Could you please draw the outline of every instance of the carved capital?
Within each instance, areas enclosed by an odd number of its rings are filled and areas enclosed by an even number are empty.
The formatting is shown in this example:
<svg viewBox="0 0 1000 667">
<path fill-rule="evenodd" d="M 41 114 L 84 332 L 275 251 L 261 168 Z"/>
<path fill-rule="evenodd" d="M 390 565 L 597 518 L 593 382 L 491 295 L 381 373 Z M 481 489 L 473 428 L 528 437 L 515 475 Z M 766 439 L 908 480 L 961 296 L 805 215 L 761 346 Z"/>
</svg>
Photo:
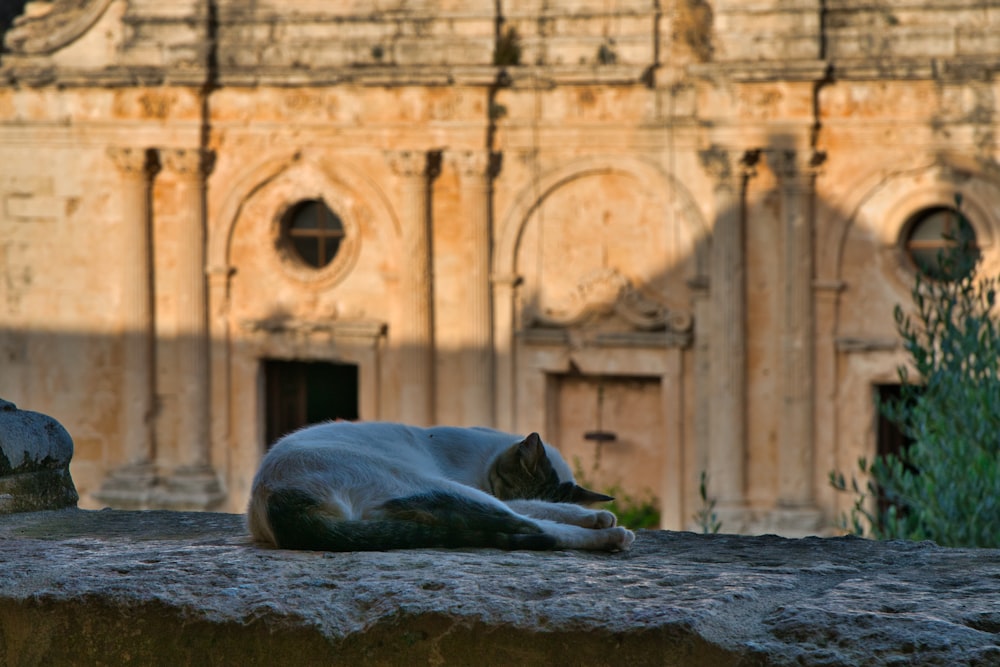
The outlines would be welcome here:
<svg viewBox="0 0 1000 667">
<path fill-rule="evenodd" d="M 485 177 L 490 175 L 492 163 L 491 155 L 488 151 L 476 150 L 466 150 L 452 153 L 451 158 L 455 167 L 463 177 L 476 177 L 480 176 Z"/>
<path fill-rule="evenodd" d="M 191 178 L 199 177 L 209 174 L 213 169 L 215 156 L 214 152 L 201 149 L 173 148 L 164 148 L 159 151 L 161 160 L 166 169 L 180 176 Z"/>
<path fill-rule="evenodd" d="M 143 177 L 151 175 L 158 167 L 155 157 L 148 149 L 128 147 L 110 147 L 106 152 L 118 169 L 126 176 Z"/>
<path fill-rule="evenodd" d="M 779 150 L 770 150 L 766 152 L 766 158 L 769 165 L 777 177 L 783 181 L 793 181 L 813 178 L 825 160 L 826 156 L 824 152 L 811 150 L 803 151 L 798 151 L 790 149 L 783 149 Z"/>
<path fill-rule="evenodd" d="M 386 158 L 393 172 L 400 176 L 407 177 L 427 176 L 428 172 L 428 157 L 427 152 L 416 150 L 408 150 L 406 151 L 386 151 Z"/>
<path fill-rule="evenodd" d="M 703 168 L 714 180 L 716 187 L 733 187 L 736 183 L 744 178 L 751 177 L 756 173 L 755 168 L 759 158 L 759 150 L 728 149 L 718 146 L 714 146 L 699 152 L 699 158 Z"/>
</svg>

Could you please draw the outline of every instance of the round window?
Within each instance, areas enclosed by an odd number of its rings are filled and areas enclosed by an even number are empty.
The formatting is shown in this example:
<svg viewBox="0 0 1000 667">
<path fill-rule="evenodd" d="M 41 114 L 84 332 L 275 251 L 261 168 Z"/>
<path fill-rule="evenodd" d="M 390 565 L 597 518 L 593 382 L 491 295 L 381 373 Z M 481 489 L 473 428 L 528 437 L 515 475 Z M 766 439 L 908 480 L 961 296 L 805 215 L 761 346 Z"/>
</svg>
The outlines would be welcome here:
<svg viewBox="0 0 1000 667">
<path fill-rule="evenodd" d="M 941 206 L 922 210 L 910 218 L 904 228 L 905 239 L 904 246 L 906 253 L 917 269 L 925 276 L 933 280 L 946 281 L 960 280 L 971 273 L 980 257 L 974 229 L 962 213 L 953 207 Z"/>
<path fill-rule="evenodd" d="M 286 244 L 297 258 L 307 265 L 316 269 L 326 267 L 337 254 L 345 235 L 343 221 L 321 199 L 303 201 L 292 207 L 285 216 L 282 226 L 282 233 Z"/>
</svg>

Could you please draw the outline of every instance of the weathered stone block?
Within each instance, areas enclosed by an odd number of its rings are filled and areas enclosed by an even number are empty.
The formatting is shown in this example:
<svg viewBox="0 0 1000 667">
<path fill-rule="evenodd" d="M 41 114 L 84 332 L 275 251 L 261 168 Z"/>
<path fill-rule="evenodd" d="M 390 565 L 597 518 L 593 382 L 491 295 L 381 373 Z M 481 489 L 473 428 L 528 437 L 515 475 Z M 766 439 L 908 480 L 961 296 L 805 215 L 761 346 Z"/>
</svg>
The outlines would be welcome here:
<svg viewBox="0 0 1000 667">
<path fill-rule="evenodd" d="M 68 468 L 73 452 L 73 442 L 66 430 L 54 419 L 40 413 L 18 410 L 14 404 L 0 399 L 0 514 L 62 508 L 76 505 L 78 496 Z"/>
<path fill-rule="evenodd" d="M 615 554 L 481 550 L 420 550 L 377 553 L 294 552 L 260 548 L 249 543 L 240 514 L 63 510 L 16 515 L 0 524 L 0 663 L 14 667 L 54 664 L 297 664 L 658 665 L 694 667 L 801 665 L 845 666 L 998 664 L 1000 660 L 1000 551 L 943 549 L 928 543 L 881 543 L 853 538 L 788 540 L 780 538 L 641 531 L 631 552 Z"/>
</svg>

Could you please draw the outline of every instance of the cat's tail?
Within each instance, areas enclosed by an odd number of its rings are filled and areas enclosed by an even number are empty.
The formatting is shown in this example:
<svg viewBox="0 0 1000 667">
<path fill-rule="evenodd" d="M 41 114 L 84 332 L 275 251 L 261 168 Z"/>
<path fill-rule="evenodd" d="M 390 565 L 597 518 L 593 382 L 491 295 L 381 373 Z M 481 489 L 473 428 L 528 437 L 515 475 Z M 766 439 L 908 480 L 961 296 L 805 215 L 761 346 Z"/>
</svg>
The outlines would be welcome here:
<svg viewBox="0 0 1000 667">
<path fill-rule="evenodd" d="M 556 548 L 556 538 L 545 533 L 535 524 L 507 510 L 473 498 L 442 491 L 391 500 L 381 507 L 380 518 L 369 520 L 343 520 L 331 516 L 315 498 L 304 492 L 290 489 L 272 492 L 266 503 L 267 520 L 277 547 L 291 549 L 338 551 L 376 551 L 413 548 L 433 548 L 492 547 L 504 549 L 546 550 Z"/>
</svg>

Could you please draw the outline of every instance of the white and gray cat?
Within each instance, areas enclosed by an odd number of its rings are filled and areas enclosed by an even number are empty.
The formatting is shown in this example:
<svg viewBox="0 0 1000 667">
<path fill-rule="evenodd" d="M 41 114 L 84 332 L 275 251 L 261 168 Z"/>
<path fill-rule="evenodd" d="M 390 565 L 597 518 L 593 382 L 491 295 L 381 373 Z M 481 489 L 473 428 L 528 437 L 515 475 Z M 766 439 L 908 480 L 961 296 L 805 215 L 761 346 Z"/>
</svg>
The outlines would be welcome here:
<svg viewBox="0 0 1000 667">
<path fill-rule="evenodd" d="M 280 439 L 266 455 L 254 480 L 248 512 L 248 527 L 256 539 L 282 548 L 339 551 L 380 550 L 431 547 L 495 547 L 505 549 L 559 549 L 626 550 L 634 542 L 634 533 L 616 525 L 616 517 L 608 511 L 587 509 L 581 505 L 613 499 L 578 486 L 564 459 L 535 433 L 523 438 L 490 429 L 446 427 L 421 428 L 399 424 L 374 422 L 331 422 L 307 427 Z"/>
</svg>

